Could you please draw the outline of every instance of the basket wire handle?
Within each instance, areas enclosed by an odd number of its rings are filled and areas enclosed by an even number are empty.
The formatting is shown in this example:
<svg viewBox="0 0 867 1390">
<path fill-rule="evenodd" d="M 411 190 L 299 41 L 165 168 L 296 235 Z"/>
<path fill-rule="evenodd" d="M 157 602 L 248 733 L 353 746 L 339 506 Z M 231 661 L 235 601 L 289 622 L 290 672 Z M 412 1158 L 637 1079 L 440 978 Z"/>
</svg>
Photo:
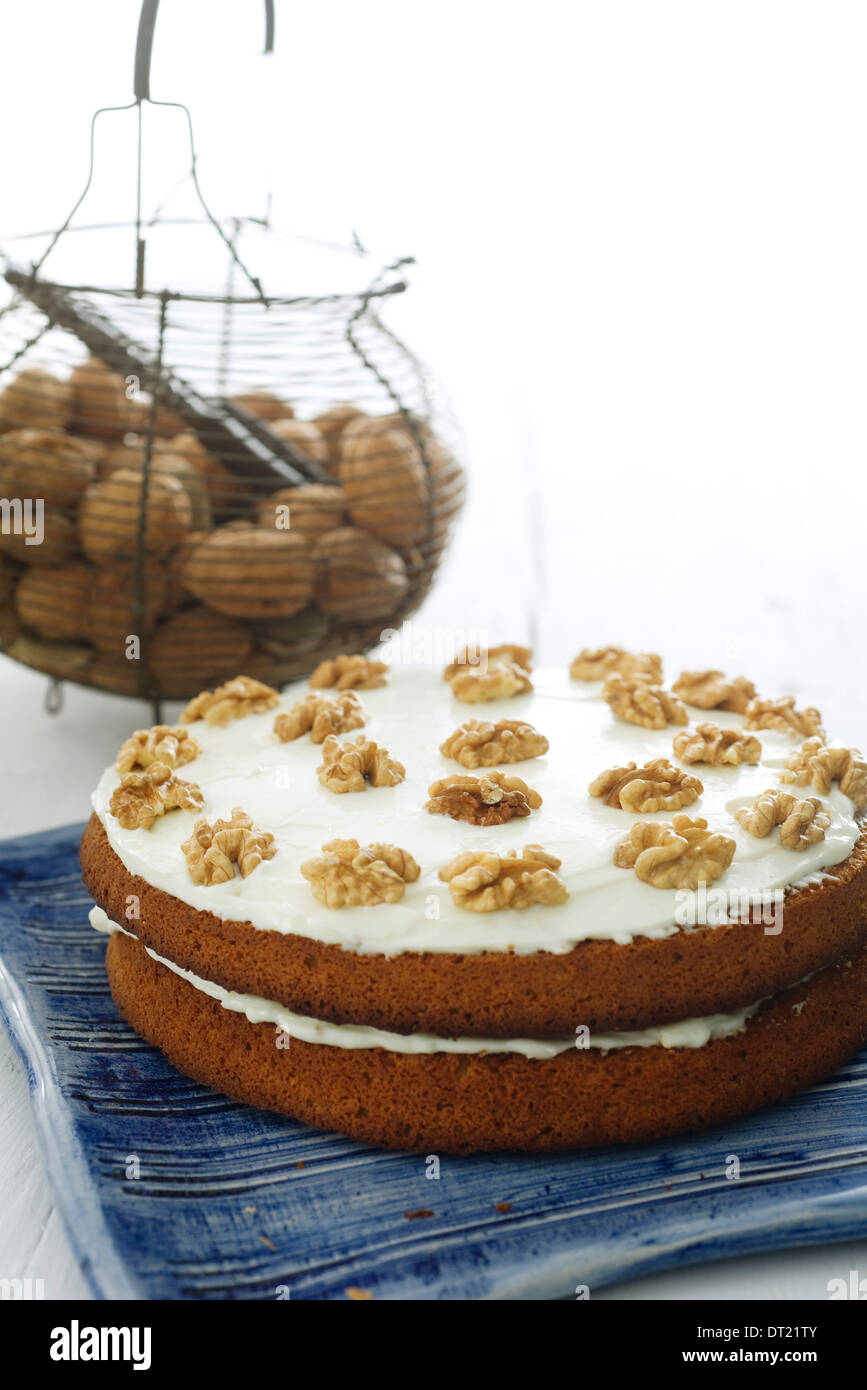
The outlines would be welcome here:
<svg viewBox="0 0 867 1390">
<path fill-rule="evenodd" d="M 182 111 L 186 120 L 190 155 L 189 175 L 198 200 L 207 219 L 227 248 L 231 257 L 267 308 L 270 304 L 259 279 L 246 266 L 207 203 L 198 181 L 197 158 L 191 114 L 186 105 L 176 102 L 154 101 L 150 95 L 150 70 L 159 0 L 142 0 L 137 37 L 133 81 L 134 100 L 130 103 L 96 109 L 91 120 L 89 166 L 84 188 L 72 208 L 40 257 L 32 263 L 30 278 L 32 285 L 49 256 L 70 225 L 89 192 L 93 179 L 95 163 L 95 131 L 99 116 L 136 109 L 138 121 L 137 144 L 135 292 L 139 298 L 144 294 L 145 242 L 142 233 L 143 109 L 143 103 Z M 273 52 L 274 36 L 274 13 L 273 0 L 265 0 L 266 16 L 265 54 Z"/>
</svg>

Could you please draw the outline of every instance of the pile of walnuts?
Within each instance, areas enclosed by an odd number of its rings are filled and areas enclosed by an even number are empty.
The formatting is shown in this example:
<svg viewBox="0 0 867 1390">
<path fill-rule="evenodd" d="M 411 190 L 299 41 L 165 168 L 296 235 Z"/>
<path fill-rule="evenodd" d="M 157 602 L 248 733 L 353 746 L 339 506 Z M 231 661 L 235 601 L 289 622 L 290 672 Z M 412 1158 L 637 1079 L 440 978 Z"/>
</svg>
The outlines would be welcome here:
<svg viewBox="0 0 867 1390">
<path fill-rule="evenodd" d="M 26 368 L 0 392 L 0 647 L 14 658 L 51 674 L 122 693 L 151 693 L 183 699 L 242 670 L 276 683 L 296 678 L 324 656 L 364 646 L 405 612 L 439 558 L 462 496 L 462 470 L 424 421 L 396 415 L 371 416 L 352 405 L 336 405 L 313 420 L 296 419 L 291 405 L 266 391 L 249 392 L 234 401 L 322 471 L 329 481 L 256 492 L 204 447 L 178 417 L 156 409 L 149 479 L 144 480 L 145 438 L 153 407 L 142 396 L 129 399 L 123 380 L 93 357 L 63 380 L 39 368 Z M 27 499 L 43 502 L 37 544 L 34 514 Z"/>
</svg>

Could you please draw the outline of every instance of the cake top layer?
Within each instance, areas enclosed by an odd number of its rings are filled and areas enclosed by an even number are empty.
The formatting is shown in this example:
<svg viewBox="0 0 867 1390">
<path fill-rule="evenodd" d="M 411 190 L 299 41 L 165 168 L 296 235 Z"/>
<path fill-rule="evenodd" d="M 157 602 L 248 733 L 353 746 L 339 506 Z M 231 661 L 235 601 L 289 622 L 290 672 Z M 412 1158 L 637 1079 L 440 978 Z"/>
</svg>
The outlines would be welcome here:
<svg viewBox="0 0 867 1390">
<path fill-rule="evenodd" d="M 129 872 L 198 909 L 258 928 L 293 933 L 363 953 L 565 952 L 586 938 L 626 942 L 637 936 L 664 937 L 705 916 L 703 893 L 655 888 L 614 855 L 636 823 L 671 825 L 675 814 L 706 820 L 708 829 L 734 844 L 733 856 L 712 887 L 754 901 L 822 873 L 849 856 L 859 834 L 853 801 L 834 780 L 826 791 L 780 782 L 787 760 L 804 742 L 779 729 L 748 730 L 761 743 L 760 761 L 735 765 L 688 764 L 672 750 L 674 737 L 710 720 L 724 730 L 744 732 L 744 715 L 718 709 L 688 708 L 689 725 L 646 728 L 615 716 L 610 701 L 630 700 L 629 690 L 602 693 L 602 681 L 571 680 L 565 670 L 534 673 L 532 690 L 473 706 L 458 700 L 438 669 L 392 666 L 385 685 L 357 691 L 367 722 L 339 735 L 338 746 L 312 742 L 308 734 L 283 743 L 274 732 L 275 716 L 288 715 L 311 691 L 305 681 L 289 686 L 272 708 L 215 727 L 200 719 L 186 726 L 200 751 L 187 765 L 179 758 L 173 774 L 201 789 L 201 804 L 182 794 L 185 807 L 160 816 L 148 830 L 123 828 L 110 806 L 122 777 L 114 767 L 104 772 L 92 801 L 113 849 Z M 527 846 L 539 846 L 556 861 L 564 897 L 521 910 L 469 911 L 457 906 L 439 871 L 463 852 L 521 853 Z M 301 868 L 334 839 L 397 846 L 415 861 L 399 901 L 332 909 L 318 903 Z M 603 773 L 663 758 L 702 783 L 701 793 L 678 812 L 626 810 L 587 790 Z M 468 769 L 439 749 L 468 719 L 524 721 L 549 740 L 547 753 L 514 763 Z M 736 816 L 755 817 L 754 802 L 770 787 L 800 799 L 816 796 L 824 835 L 796 851 L 782 844 L 779 830 L 759 838 Z M 492 825 L 450 817 L 462 794 L 450 779 L 498 773 L 526 785 L 525 814 Z M 255 871 L 218 882 L 194 882 L 183 847 L 200 819 L 227 824 L 221 844 L 257 855 Z M 331 763 L 343 778 L 342 748 L 360 736 L 378 745 L 383 784 L 337 794 L 317 770 Z M 232 814 L 239 807 L 264 837 L 253 844 Z M 404 767 L 405 777 L 388 786 L 394 762 Z M 642 804 L 628 789 L 627 777 L 625 800 L 631 807 Z M 495 785 L 479 814 L 501 794 Z M 426 808 L 440 797 L 442 815 Z"/>
</svg>

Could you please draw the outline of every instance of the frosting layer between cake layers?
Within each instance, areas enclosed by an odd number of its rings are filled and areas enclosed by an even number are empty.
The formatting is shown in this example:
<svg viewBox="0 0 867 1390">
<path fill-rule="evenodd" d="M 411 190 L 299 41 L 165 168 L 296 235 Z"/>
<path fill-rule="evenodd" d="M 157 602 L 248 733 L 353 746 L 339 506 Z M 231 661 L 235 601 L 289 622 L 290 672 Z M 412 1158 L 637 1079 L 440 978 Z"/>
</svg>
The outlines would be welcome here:
<svg viewBox="0 0 867 1390">
<path fill-rule="evenodd" d="M 685 895 L 654 888 L 613 863 L 614 847 L 636 820 L 671 820 L 671 812 L 635 816 L 587 794 L 588 783 L 608 768 L 672 755 L 673 726 L 653 731 L 619 721 L 601 697 L 601 684 L 570 681 L 565 672 L 536 672 L 532 694 L 474 706 L 456 700 L 437 669 L 392 666 L 387 686 L 359 693 L 371 717 L 361 732 L 406 765 L 406 780 L 397 786 L 335 796 L 315 775 L 323 752 L 306 737 L 282 744 L 273 733 L 274 716 L 306 695 L 305 681 L 286 688 L 276 709 L 215 728 L 200 721 L 189 727 L 202 752 L 177 774 L 201 786 L 207 819 L 228 818 L 237 805 L 274 836 L 277 853 L 247 878 L 207 887 L 192 883 L 180 845 L 191 833 L 196 813 L 173 810 L 147 831 L 124 829 L 109 812 L 110 797 L 120 779 L 114 768 L 106 770 L 93 795 L 93 807 L 126 870 L 198 910 L 265 930 L 292 933 L 361 953 L 394 955 L 405 951 L 468 954 L 490 951 L 565 953 L 589 938 L 625 944 L 637 937 L 664 938 L 679 930 L 674 916 Z M 741 827 L 732 814 L 778 780 L 787 756 L 800 742 L 777 730 L 759 730 L 763 758 L 757 766 L 690 766 L 705 791 L 685 812 L 736 840 L 734 862 L 713 889 L 755 900 L 827 871 L 850 855 L 859 834 L 852 801 L 835 786 L 821 800 L 832 821 L 823 839 L 799 854 L 781 847 L 778 833 L 758 840 Z M 523 779 L 544 798 L 540 810 L 494 827 L 476 826 L 425 810 L 430 783 L 468 770 L 441 755 L 438 747 L 464 720 L 527 720 L 550 740 L 548 754 L 504 769 Z M 479 914 L 456 908 L 438 870 L 463 850 L 516 850 L 531 842 L 562 859 L 560 874 L 571 896 L 565 905 Z M 399 903 L 332 911 L 317 904 L 299 867 L 332 838 L 394 843 L 413 854 L 422 871 Z M 710 720 L 727 728 L 744 728 L 741 714 L 689 709 L 691 724 Z M 813 787 L 790 788 L 802 796 L 817 795 Z"/>
<path fill-rule="evenodd" d="M 251 1024 L 272 1024 L 290 1037 L 307 1043 L 353 1049 L 378 1047 L 395 1053 L 418 1054 L 445 1052 L 467 1054 L 517 1053 L 529 1059 L 548 1060 L 577 1046 L 576 1037 L 562 1039 L 442 1038 L 426 1033 L 401 1034 L 363 1025 L 335 1024 L 299 1015 L 276 1002 L 257 996 L 230 991 L 183 968 L 146 947 L 149 956 L 230 1011 L 243 1014 Z M 756 1004 L 732 1013 L 689 1019 L 673 1024 L 631 1032 L 590 1034 L 582 1044 L 596 1050 L 607 1051 L 629 1047 L 699 1048 L 716 1038 L 740 1033 L 761 1004 Z M 112 921 L 101 908 L 94 906 L 88 917 L 95 930 L 109 935 L 117 931 L 135 939 L 134 935 Z"/>
</svg>

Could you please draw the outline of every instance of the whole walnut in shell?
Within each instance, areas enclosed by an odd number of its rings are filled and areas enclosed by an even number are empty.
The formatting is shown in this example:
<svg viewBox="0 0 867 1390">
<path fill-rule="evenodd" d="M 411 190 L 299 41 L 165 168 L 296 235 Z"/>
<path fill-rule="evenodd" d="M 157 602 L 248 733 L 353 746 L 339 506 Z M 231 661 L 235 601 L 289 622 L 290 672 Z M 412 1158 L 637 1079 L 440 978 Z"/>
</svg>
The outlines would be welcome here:
<svg viewBox="0 0 867 1390">
<path fill-rule="evenodd" d="M 151 476 L 174 477 L 182 485 L 190 500 L 192 528 L 196 530 L 209 530 L 214 522 L 209 493 L 205 480 L 190 458 L 171 451 L 166 441 L 157 439 L 154 443 L 150 465 Z M 113 473 L 119 467 L 140 472 L 144 468 L 145 452 L 144 441 L 131 445 L 116 446 L 110 450 L 103 466 L 103 472 Z M 116 467 L 112 468 L 112 461 L 116 461 Z"/>
<path fill-rule="evenodd" d="M 0 551 L 12 558 L 33 566 L 44 567 L 61 565 L 75 553 L 78 547 L 78 535 L 75 521 L 60 508 L 45 506 L 41 523 L 42 535 L 39 543 L 31 544 L 24 530 L 0 530 Z M 39 525 L 35 506 L 29 514 L 25 511 L 22 515 L 26 526 Z M 36 533 L 31 532 L 35 539 Z"/>
<path fill-rule="evenodd" d="M 346 497 L 338 486 L 310 484 L 280 490 L 258 502 L 257 513 L 259 524 L 267 528 L 289 530 L 310 540 L 316 540 L 327 532 L 340 527 L 346 518 Z M 285 524 L 288 507 L 288 526 Z"/>
<path fill-rule="evenodd" d="M 333 406 L 316 417 L 312 422 L 326 442 L 328 453 L 328 470 L 336 477 L 341 459 L 341 437 L 345 429 L 351 422 L 364 417 L 364 412 L 356 406 L 348 403 L 341 403 Z"/>
<path fill-rule="evenodd" d="M 250 629 L 235 619 L 201 606 L 197 606 L 174 614 L 158 627 L 147 643 L 147 664 L 163 693 L 174 698 L 190 698 L 204 687 L 219 684 L 245 667 L 254 644 Z"/>
<path fill-rule="evenodd" d="M 124 380 L 94 356 L 72 371 L 69 384 L 71 395 L 70 427 L 73 432 L 92 438 L 122 441 L 124 435 L 137 424 L 133 403 L 127 398 Z"/>
<path fill-rule="evenodd" d="M 65 436 L 93 464 L 93 476 L 94 480 L 100 480 L 113 471 L 116 465 L 109 466 L 107 462 L 115 447 L 121 448 L 108 441 L 94 440 L 75 435 L 69 434 Z"/>
<path fill-rule="evenodd" d="M 268 390 L 260 389 L 237 394 L 232 399 L 233 403 L 257 418 L 270 422 L 294 418 L 294 410 L 290 405 Z"/>
<path fill-rule="evenodd" d="M 0 392 L 0 431 L 23 428 L 52 429 L 64 430 L 68 421 L 71 396 L 70 384 L 60 380 L 47 371 L 39 368 L 29 368 L 24 370 Z"/>
<path fill-rule="evenodd" d="M 88 685 L 117 694 L 133 696 L 150 695 L 149 679 L 146 671 L 142 669 L 142 662 L 128 659 L 122 652 L 99 652 L 87 667 L 86 676 Z"/>
<path fill-rule="evenodd" d="M 346 496 L 350 516 L 353 522 L 389 544 L 401 547 L 413 546 L 423 540 L 428 532 L 431 510 L 428 477 L 418 445 L 408 430 L 393 422 L 392 416 L 387 424 L 369 418 L 351 423 L 342 434 L 339 479 Z"/>
<path fill-rule="evenodd" d="M 133 566 L 122 571 L 100 570 L 94 573 L 89 593 L 85 617 L 87 635 L 95 647 L 106 653 L 124 655 L 128 636 L 143 636 L 153 628 L 165 600 L 167 582 L 164 569 L 156 559 L 150 558 L 144 562 L 141 578 L 141 613 L 137 600 L 137 578 Z"/>
<path fill-rule="evenodd" d="M 135 469 L 120 469 L 108 478 L 88 489 L 80 509 L 79 528 L 82 547 L 87 557 L 97 564 L 131 560 L 136 551 L 142 512 L 142 473 Z M 154 474 L 148 480 L 143 536 L 144 548 L 153 554 L 166 554 L 180 544 L 192 527 L 192 508 L 189 496 L 180 482 L 170 475 Z"/>
<path fill-rule="evenodd" d="M 292 659 L 317 650 L 325 640 L 329 629 L 329 619 L 313 605 L 289 618 L 255 620 L 251 625 L 263 650 L 274 658 L 283 659 Z"/>
<path fill-rule="evenodd" d="M 163 616 L 173 613 L 194 597 L 184 585 L 183 576 L 185 567 L 195 548 L 205 540 L 210 533 L 209 530 L 195 530 L 188 533 L 179 547 L 163 560 L 167 584 L 165 600 L 163 606 Z"/>
<path fill-rule="evenodd" d="M 0 437 L 0 489 L 5 497 L 41 498 L 47 507 L 73 508 L 78 504 L 85 490 L 95 477 L 96 469 L 85 448 L 72 438 L 58 431 L 28 428 L 12 430 Z"/>
<path fill-rule="evenodd" d="M 303 538 L 288 531 L 268 530 L 250 525 L 230 525 L 212 533 L 194 550 L 183 571 L 183 583 L 196 597 L 218 611 L 233 616 L 249 617 L 290 616 L 304 608 L 313 596 L 315 571 L 312 549 Z"/>
<path fill-rule="evenodd" d="M 22 633 L 11 642 L 6 651 L 13 660 L 61 679 L 75 679 L 87 672 L 94 658 L 93 647 L 82 643 L 52 641 Z"/>
<path fill-rule="evenodd" d="M 103 454 L 98 470 L 100 480 L 110 476 L 121 468 L 131 469 L 140 466 L 143 454 L 141 443 L 121 443 L 105 441 L 102 446 Z M 126 437 L 136 439 L 139 437 L 130 435 Z"/>
<path fill-rule="evenodd" d="M 186 430 L 165 441 L 165 447 L 171 452 L 182 457 L 190 463 L 201 476 L 207 488 L 213 509 L 218 516 L 223 514 L 238 497 L 238 479 L 225 465 L 207 451 L 193 431 Z"/>
<path fill-rule="evenodd" d="M 95 571 L 80 561 L 56 568 L 32 568 L 22 577 L 15 595 L 16 608 L 23 623 L 44 639 L 68 641 L 86 640 L 88 636 L 86 612 Z"/>
<path fill-rule="evenodd" d="M 323 612 L 342 619 L 368 620 L 392 615 L 406 595 L 409 584 L 404 563 L 399 554 L 364 532 L 352 527 L 344 527 L 327 533 L 316 544 L 313 552 L 318 570 L 316 600 Z"/>
<path fill-rule="evenodd" d="M 279 439 L 287 442 L 308 459 L 319 464 L 327 465 L 329 458 L 328 443 L 312 422 L 283 418 L 270 423 L 270 429 Z"/>
</svg>

